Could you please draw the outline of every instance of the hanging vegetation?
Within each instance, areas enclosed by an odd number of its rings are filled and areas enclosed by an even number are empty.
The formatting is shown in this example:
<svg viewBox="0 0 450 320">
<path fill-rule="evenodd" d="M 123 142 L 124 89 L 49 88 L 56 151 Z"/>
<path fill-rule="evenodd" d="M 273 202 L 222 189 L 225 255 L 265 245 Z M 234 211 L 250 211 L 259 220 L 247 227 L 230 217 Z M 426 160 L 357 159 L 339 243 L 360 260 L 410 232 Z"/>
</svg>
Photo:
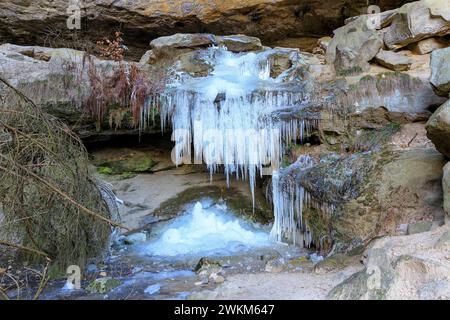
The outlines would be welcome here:
<svg viewBox="0 0 450 320">
<path fill-rule="evenodd" d="M 122 125 L 126 118 L 130 127 L 143 129 L 145 126 L 146 102 L 155 100 L 158 95 L 165 89 L 165 77 L 161 74 L 152 73 L 151 77 L 139 68 L 138 64 L 125 62 L 123 60 L 126 48 L 123 41 L 121 32 L 115 31 L 115 39 L 111 40 L 104 38 L 97 42 L 97 51 L 101 53 L 101 57 L 118 62 L 113 65 L 113 70 L 107 73 L 93 61 L 93 56 L 86 54 L 84 57 L 82 74 L 86 68 L 90 86 L 90 93 L 85 104 L 88 113 L 97 123 L 98 130 L 103 124 L 107 119 L 110 127 L 118 130 Z"/>
</svg>

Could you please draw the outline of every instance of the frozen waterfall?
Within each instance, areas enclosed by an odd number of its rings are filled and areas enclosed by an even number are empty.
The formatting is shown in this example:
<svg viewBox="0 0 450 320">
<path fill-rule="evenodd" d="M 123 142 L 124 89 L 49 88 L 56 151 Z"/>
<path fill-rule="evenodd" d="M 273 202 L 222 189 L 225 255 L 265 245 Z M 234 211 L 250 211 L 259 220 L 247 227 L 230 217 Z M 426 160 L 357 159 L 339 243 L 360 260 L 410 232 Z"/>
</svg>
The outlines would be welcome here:
<svg viewBox="0 0 450 320">
<path fill-rule="evenodd" d="M 222 48 L 212 47 L 207 50 L 208 59 L 214 68 L 209 76 L 196 78 L 184 75 L 180 76 L 178 81 L 170 86 L 162 97 L 161 108 L 161 119 L 163 129 L 169 122 L 172 126 L 173 132 L 172 138 L 176 143 L 172 158 L 177 164 L 186 163 L 205 163 L 209 168 L 211 175 L 223 166 L 228 183 L 231 175 L 239 179 L 248 179 L 253 197 L 255 185 L 256 175 L 271 174 L 272 170 L 278 168 L 283 152 L 283 144 L 295 138 L 302 138 L 305 130 L 305 122 L 297 119 L 282 123 L 271 114 L 278 109 L 300 103 L 305 98 L 298 86 L 287 85 L 283 82 L 291 70 L 287 70 L 275 78 L 271 78 L 271 56 L 276 52 L 272 49 L 259 52 L 253 52 L 237 54 Z"/>
<path fill-rule="evenodd" d="M 298 51 L 290 50 L 288 55 L 292 63 L 290 67 L 275 76 L 271 72 L 275 57 L 281 53 L 286 54 L 285 49 L 269 49 L 257 52 L 233 53 L 222 47 L 212 47 L 204 50 L 205 61 L 211 64 L 212 70 L 207 77 L 194 77 L 184 72 L 176 75 L 174 82 L 167 86 L 166 90 L 159 98 L 161 125 L 163 129 L 170 124 L 173 131 L 172 136 L 175 146 L 172 152 L 172 160 L 177 164 L 206 164 L 211 175 L 223 168 L 229 185 L 231 176 L 249 181 L 253 200 L 257 175 L 270 175 L 275 172 L 274 181 L 277 181 L 278 170 L 283 156 L 285 146 L 292 140 L 302 139 L 312 123 L 293 117 L 284 122 L 276 115 L 287 107 L 303 105 L 308 99 L 302 89 L 302 81 L 295 75 L 303 60 Z M 276 185 L 274 184 L 275 223 L 272 233 L 277 240 L 281 240 L 281 234 L 294 231 L 293 210 L 286 212 L 287 205 L 283 201 L 283 197 L 276 194 Z M 149 118 L 151 107 L 156 101 L 150 98 L 143 114 Z M 302 192 L 300 188 L 300 198 L 305 197 Z"/>
</svg>

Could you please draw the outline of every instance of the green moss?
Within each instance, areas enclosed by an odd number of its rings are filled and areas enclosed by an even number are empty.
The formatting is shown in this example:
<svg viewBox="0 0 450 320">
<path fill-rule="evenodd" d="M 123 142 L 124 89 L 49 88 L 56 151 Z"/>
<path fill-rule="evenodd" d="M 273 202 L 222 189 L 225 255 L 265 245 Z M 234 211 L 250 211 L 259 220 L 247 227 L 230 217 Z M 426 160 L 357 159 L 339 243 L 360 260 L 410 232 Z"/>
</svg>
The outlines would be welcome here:
<svg viewBox="0 0 450 320">
<path fill-rule="evenodd" d="M 141 162 L 137 164 L 133 171 L 136 172 L 144 172 L 148 171 L 155 165 L 155 161 L 149 158 L 145 158 Z"/>
<path fill-rule="evenodd" d="M 124 173 L 120 175 L 120 179 L 124 180 L 129 179 L 136 177 L 136 174 L 132 172 L 124 172 Z"/>
<path fill-rule="evenodd" d="M 154 160 L 145 155 L 139 155 L 137 156 L 133 156 L 129 158 L 120 160 L 112 161 L 107 162 L 100 164 L 100 168 L 105 167 L 109 168 L 112 171 L 108 174 L 126 174 L 125 177 L 133 173 L 138 173 L 151 172 L 151 169 L 157 164 Z"/>
<path fill-rule="evenodd" d="M 101 167 L 97 168 L 97 172 L 100 174 L 106 175 L 110 175 L 113 174 L 113 170 L 109 167 L 105 166 L 99 166 Z"/>
<path fill-rule="evenodd" d="M 101 278 L 97 279 L 90 283 L 86 289 L 90 292 L 93 293 L 98 293 L 102 294 L 107 292 L 122 284 L 120 280 L 112 278 L 106 277 L 105 278 Z"/>
<path fill-rule="evenodd" d="M 337 70 L 336 74 L 339 76 L 343 76 L 343 77 L 347 76 L 351 76 L 359 74 L 363 72 L 362 68 L 358 66 L 355 66 L 347 69 L 343 69 Z"/>
</svg>

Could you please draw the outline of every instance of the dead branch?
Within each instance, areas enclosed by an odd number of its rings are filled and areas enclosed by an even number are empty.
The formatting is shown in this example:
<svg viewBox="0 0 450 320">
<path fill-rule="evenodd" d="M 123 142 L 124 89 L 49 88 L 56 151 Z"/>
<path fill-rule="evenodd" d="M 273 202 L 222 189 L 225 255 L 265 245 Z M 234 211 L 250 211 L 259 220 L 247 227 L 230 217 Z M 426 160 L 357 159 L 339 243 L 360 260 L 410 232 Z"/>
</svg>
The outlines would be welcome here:
<svg viewBox="0 0 450 320">
<path fill-rule="evenodd" d="M 115 227 L 119 227 L 126 230 L 130 229 L 126 227 L 109 219 L 106 218 L 99 214 L 94 212 L 80 204 L 65 193 L 44 179 L 35 174 L 25 167 L 19 164 L 15 164 L 20 168 L 26 172 L 29 175 L 41 183 L 49 189 L 53 191 L 75 206 L 77 207 L 86 213 Z M 15 172 L 13 172 L 2 166 L 0 166 L 0 169 L 16 175 L 19 175 Z M 0 157 L 6 160 L 10 160 L 4 156 L 0 154 Z"/>
</svg>

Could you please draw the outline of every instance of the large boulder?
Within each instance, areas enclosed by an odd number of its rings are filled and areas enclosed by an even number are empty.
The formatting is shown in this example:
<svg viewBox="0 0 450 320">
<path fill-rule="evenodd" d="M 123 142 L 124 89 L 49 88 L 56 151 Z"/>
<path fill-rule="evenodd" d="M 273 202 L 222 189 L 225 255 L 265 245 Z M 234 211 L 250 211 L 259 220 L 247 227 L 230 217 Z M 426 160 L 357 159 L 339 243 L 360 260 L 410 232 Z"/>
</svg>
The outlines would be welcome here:
<svg viewBox="0 0 450 320">
<path fill-rule="evenodd" d="M 194 50 L 211 46 L 217 43 L 216 36 L 209 34 L 201 34 L 203 33 L 193 34 L 179 33 L 170 36 L 166 36 L 155 39 L 151 41 L 150 46 L 156 58 L 161 58 L 166 55 L 173 55 L 173 51 L 184 50 Z"/>
<path fill-rule="evenodd" d="M 219 45 L 225 46 L 229 51 L 236 52 L 244 52 L 261 50 L 263 48 L 260 39 L 244 35 L 231 35 L 229 36 L 223 36 L 217 37 L 217 41 Z"/>
<path fill-rule="evenodd" d="M 338 75 L 350 75 L 360 73 L 369 69 L 369 61 L 373 59 L 383 46 L 383 40 L 376 30 L 368 27 L 367 18 L 363 16 L 334 31 L 334 36 L 327 48 L 327 59 L 328 63 L 333 64 Z"/>
<path fill-rule="evenodd" d="M 405 233 L 403 226 L 420 221 L 436 221 L 436 225 L 442 222 L 444 214 L 442 207 L 442 168 L 446 162 L 443 156 L 432 148 L 422 148 L 418 149 L 359 153 L 349 156 L 340 157 L 332 154 L 323 156 L 320 163 L 309 170 L 298 173 L 295 179 L 309 193 L 311 206 L 302 213 L 317 246 L 323 243 L 321 239 L 325 239 L 339 250 L 348 251 L 367 243 L 379 236 Z"/>
<path fill-rule="evenodd" d="M 315 66 L 310 64 L 311 78 L 307 81 L 303 81 L 310 92 L 311 99 L 301 104 L 295 104 L 274 112 L 273 116 L 288 121 L 295 118 L 314 121 L 319 120 L 318 133 L 320 142 L 335 145 L 346 142 L 350 138 L 355 138 L 359 130 L 374 129 L 380 129 L 390 123 L 404 124 L 414 122 L 423 122 L 428 120 L 432 114 L 429 110 L 434 110 L 444 103 L 447 99 L 436 94 L 427 78 L 420 78 L 401 72 L 386 72 L 358 77 L 333 78 L 329 81 L 320 81 L 323 75 L 313 72 Z"/>
<path fill-rule="evenodd" d="M 436 50 L 432 52 L 430 65 L 431 67 L 431 76 L 430 81 L 434 86 L 439 93 L 443 95 L 448 95 L 450 92 L 450 47 L 447 48 Z"/>
<path fill-rule="evenodd" d="M 367 0 L 302 0 L 298 1 L 284 0 L 183 0 L 161 1 L 144 0 L 124 1 L 101 0 L 91 1 L 44 0 L 28 1 L 4 0 L 0 2 L 0 43 L 9 42 L 21 44 L 38 44 L 58 47 L 67 46 L 71 43 L 93 43 L 104 36 L 111 36 L 111 30 L 119 26 L 123 32 L 126 44 L 130 49 L 130 53 L 137 58 L 143 54 L 148 46 L 148 40 L 181 32 L 198 33 L 206 32 L 225 35 L 241 33 L 261 38 L 267 45 L 284 38 L 314 35 L 327 35 L 342 24 L 346 18 L 367 12 Z M 81 30 L 68 30 L 66 25 L 68 5 L 81 3 Z M 384 10 L 395 8 L 405 2 L 404 0 L 377 0 L 376 3 Z"/>
<path fill-rule="evenodd" d="M 171 69 L 175 72 L 181 72 L 189 74 L 193 76 L 205 76 L 212 70 L 212 66 L 208 62 L 208 57 L 202 56 L 202 49 L 218 44 L 218 40 L 215 35 L 203 33 L 192 34 L 178 33 L 173 35 L 161 37 L 153 40 L 150 44 L 151 50 L 147 51 L 141 58 L 139 64 L 142 69 L 146 69 L 152 73 L 156 70 L 160 70 L 165 73 Z"/>
<path fill-rule="evenodd" d="M 450 33 L 450 7 L 447 0 L 422 0 L 406 4 L 400 8 L 394 16 L 389 27 L 383 29 L 384 37 L 384 42 L 389 49 L 398 49 L 410 44 L 426 38 L 445 35 Z"/>
<path fill-rule="evenodd" d="M 157 62 L 165 61 L 166 64 L 172 64 L 184 54 L 190 57 L 196 57 L 199 50 L 215 45 L 216 46 L 225 46 L 229 51 L 236 52 L 242 52 L 255 51 L 263 49 L 260 39 L 244 35 L 216 36 L 212 34 L 202 33 L 188 34 L 190 33 L 179 33 L 169 36 L 164 36 L 153 40 L 150 44 L 151 50 L 147 51 L 141 59 L 140 62 L 141 65 L 148 63 L 153 64 Z"/>
<path fill-rule="evenodd" d="M 450 230 L 446 227 L 442 227 L 430 232 L 406 236 L 388 237 L 376 240 L 364 254 L 363 260 L 365 268 L 361 271 L 354 274 L 337 286 L 329 293 L 328 298 L 335 299 L 360 299 L 383 300 L 387 299 L 402 300 L 410 299 L 415 300 L 434 300 L 439 299 L 446 300 L 450 299 L 450 262 L 448 258 L 448 251 L 450 247 Z"/>
<path fill-rule="evenodd" d="M 391 121 L 399 123 L 404 123 L 427 120 L 431 115 L 430 109 L 436 108 L 447 100 L 437 95 L 427 79 L 414 77 L 405 73 L 395 72 L 388 72 L 379 74 L 367 75 L 354 82 L 350 78 L 334 80 L 320 84 L 315 83 L 315 89 L 320 90 L 314 96 L 310 106 L 292 107 L 290 111 L 291 115 L 313 111 L 320 113 L 321 124 L 320 129 L 346 135 L 350 132 L 349 126 L 359 129 L 366 128 L 378 128 Z"/>
<path fill-rule="evenodd" d="M 428 121 L 426 127 L 427 131 L 427 135 L 432 142 L 433 142 L 438 150 L 449 158 L 450 158 L 450 100 L 449 100 L 435 111 Z"/>
</svg>

